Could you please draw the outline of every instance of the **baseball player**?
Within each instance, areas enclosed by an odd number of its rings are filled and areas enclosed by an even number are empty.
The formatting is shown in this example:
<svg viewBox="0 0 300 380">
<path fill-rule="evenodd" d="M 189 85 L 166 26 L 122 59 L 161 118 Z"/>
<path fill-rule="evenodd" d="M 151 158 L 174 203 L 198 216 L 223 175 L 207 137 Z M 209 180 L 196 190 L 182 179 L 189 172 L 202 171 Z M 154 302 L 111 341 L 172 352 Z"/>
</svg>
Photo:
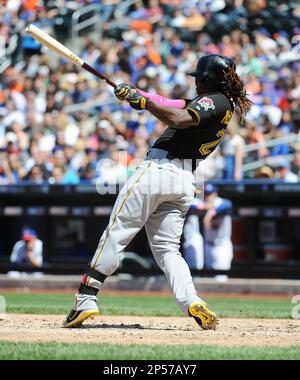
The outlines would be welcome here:
<svg viewBox="0 0 300 380">
<path fill-rule="evenodd" d="M 200 233 L 200 229 L 199 216 L 197 212 L 199 205 L 203 203 L 196 197 L 195 197 L 191 205 L 190 210 L 186 218 L 183 230 L 184 240 L 183 245 L 184 257 L 190 269 L 195 269 L 199 270 L 203 269 L 204 265 L 204 240 L 202 234 Z"/>
<path fill-rule="evenodd" d="M 147 110 L 168 127 L 149 150 L 145 159 L 138 167 L 121 190 L 114 205 L 108 225 L 100 239 L 96 252 L 83 277 L 71 311 L 64 321 L 63 327 L 79 327 L 86 318 L 99 314 L 96 295 L 102 289 L 105 279 L 117 270 L 119 263 L 119 255 L 144 225 L 151 249 L 157 263 L 164 273 L 176 299 L 177 304 L 186 315 L 193 317 L 203 329 L 216 329 L 217 315 L 208 309 L 204 301 L 198 296 L 194 286 L 189 268 L 179 251 L 180 241 L 184 220 L 195 194 L 195 180 L 194 173 L 199 160 L 204 160 L 218 145 L 224 135 L 235 106 L 240 107 L 242 114 L 248 111 L 250 103 L 246 96 L 244 85 L 235 70 L 235 65 L 231 58 L 219 55 L 207 55 L 199 59 L 195 73 L 190 73 L 195 79 L 197 98 L 190 100 L 173 100 L 157 95 L 149 94 L 123 83 L 114 88 L 118 99 L 127 101 L 135 110 Z"/>
<path fill-rule="evenodd" d="M 232 223 L 231 217 L 232 207 L 232 203 L 230 200 L 219 197 L 215 186 L 209 184 L 205 186 L 204 193 L 204 198 L 207 211 L 203 219 L 205 248 L 205 261 L 208 269 L 222 270 L 226 270 L 230 269 L 233 256 L 233 248 L 231 239 Z"/>
<path fill-rule="evenodd" d="M 184 249 L 185 247 L 185 259 L 191 268 L 202 269 L 204 262 L 208 269 L 222 270 L 226 270 L 230 269 L 233 256 L 233 248 L 231 238 L 232 222 L 231 218 L 232 204 L 230 200 L 219 197 L 216 186 L 207 183 L 204 188 L 204 201 L 200 201 L 195 198 L 191 206 L 191 213 L 187 218 L 184 229 L 185 237 Z M 198 211 L 203 212 L 203 230 L 204 240 L 200 232 L 198 215 L 193 214 Z M 219 276 L 218 279 L 226 279 Z"/>
<path fill-rule="evenodd" d="M 30 228 L 25 228 L 22 233 L 22 240 L 17 241 L 14 246 L 11 254 L 10 261 L 13 263 L 29 265 L 35 267 L 41 267 L 43 263 L 43 243 L 38 237 L 36 231 Z"/>
</svg>

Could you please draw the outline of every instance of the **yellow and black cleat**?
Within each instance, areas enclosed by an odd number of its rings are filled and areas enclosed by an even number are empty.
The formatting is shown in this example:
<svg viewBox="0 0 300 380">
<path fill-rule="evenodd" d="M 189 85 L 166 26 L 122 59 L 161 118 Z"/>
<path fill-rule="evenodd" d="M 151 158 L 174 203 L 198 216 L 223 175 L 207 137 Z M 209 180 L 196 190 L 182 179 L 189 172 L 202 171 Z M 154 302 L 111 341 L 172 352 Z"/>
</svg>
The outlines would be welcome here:
<svg viewBox="0 0 300 380">
<path fill-rule="evenodd" d="M 81 327 L 83 322 L 87 319 L 89 318 L 94 319 L 95 316 L 99 315 L 99 311 L 97 310 L 71 310 L 70 314 L 67 317 L 63 323 L 63 327 L 66 328 L 72 328 Z"/>
<path fill-rule="evenodd" d="M 211 311 L 207 308 L 203 302 L 197 301 L 192 303 L 189 307 L 189 312 L 190 316 L 192 316 L 200 327 L 205 330 L 216 330 L 217 324 L 218 324 L 218 320 L 215 313 Z"/>
</svg>

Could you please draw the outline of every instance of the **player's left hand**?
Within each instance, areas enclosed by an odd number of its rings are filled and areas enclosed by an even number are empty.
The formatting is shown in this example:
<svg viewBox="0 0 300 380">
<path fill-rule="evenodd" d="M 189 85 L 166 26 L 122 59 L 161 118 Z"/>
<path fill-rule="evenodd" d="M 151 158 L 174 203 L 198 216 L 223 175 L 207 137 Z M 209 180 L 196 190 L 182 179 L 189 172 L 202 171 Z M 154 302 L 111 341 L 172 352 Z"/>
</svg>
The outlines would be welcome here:
<svg viewBox="0 0 300 380">
<path fill-rule="evenodd" d="M 132 86 L 125 83 L 121 83 L 123 84 L 119 84 L 115 89 L 114 92 L 117 98 L 121 100 L 127 100 L 133 109 L 140 110 L 146 109 L 147 100 L 144 96 L 137 92 L 137 90 Z"/>
<path fill-rule="evenodd" d="M 146 109 L 147 103 L 147 98 L 142 95 L 136 91 L 131 91 L 127 97 L 126 99 L 129 103 L 131 107 L 137 110 L 142 110 Z"/>
</svg>

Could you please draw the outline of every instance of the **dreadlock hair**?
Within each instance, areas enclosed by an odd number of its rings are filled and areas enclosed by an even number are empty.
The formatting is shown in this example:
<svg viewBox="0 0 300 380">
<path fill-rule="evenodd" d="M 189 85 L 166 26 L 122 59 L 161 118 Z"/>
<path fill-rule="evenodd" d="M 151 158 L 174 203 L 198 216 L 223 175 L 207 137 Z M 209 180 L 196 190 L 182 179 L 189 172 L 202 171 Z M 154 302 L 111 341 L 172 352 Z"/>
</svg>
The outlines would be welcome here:
<svg viewBox="0 0 300 380">
<path fill-rule="evenodd" d="M 238 106 L 240 110 L 242 115 L 246 114 L 250 109 L 251 105 L 253 102 L 247 97 L 246 90 L 244 86 L 244 82 L 242 81 L 240 77 L 233 68 L 229 67 L 226 72 L 224 71 L 225 78 L 227 83 L 224 89 L 227 97 L 232 100 L 234 104 Z"/>
</svg>

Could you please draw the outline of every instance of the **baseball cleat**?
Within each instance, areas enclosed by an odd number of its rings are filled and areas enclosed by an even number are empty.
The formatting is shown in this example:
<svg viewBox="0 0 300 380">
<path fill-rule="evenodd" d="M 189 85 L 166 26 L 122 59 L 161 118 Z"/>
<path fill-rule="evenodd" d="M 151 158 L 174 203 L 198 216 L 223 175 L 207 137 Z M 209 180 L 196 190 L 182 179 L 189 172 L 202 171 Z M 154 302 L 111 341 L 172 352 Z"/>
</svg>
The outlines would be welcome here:
<svg viewBox="0 0 300 380">
<path fill-rule="evenodd" d="M 214 313 L 207 308 L 204 303 L 199 301 L 194 301 L 189 307 L 189 312 L 190 316 L 192 316 L 201 328 L 205 330 L 215 330 L 217 326 L 218 322 L 218 320 L 215 313 Z"/>
<path fill-rule="evenodd" d="M 71 310 L 71 311 L 63 323 L 63 327 L 68 328 L 72 328 L 81 327 L 83 322 L 89 318 L 94 319 L 95 316 L 99 315 L 99 311 L 97 310 Z"/>
</svg>

